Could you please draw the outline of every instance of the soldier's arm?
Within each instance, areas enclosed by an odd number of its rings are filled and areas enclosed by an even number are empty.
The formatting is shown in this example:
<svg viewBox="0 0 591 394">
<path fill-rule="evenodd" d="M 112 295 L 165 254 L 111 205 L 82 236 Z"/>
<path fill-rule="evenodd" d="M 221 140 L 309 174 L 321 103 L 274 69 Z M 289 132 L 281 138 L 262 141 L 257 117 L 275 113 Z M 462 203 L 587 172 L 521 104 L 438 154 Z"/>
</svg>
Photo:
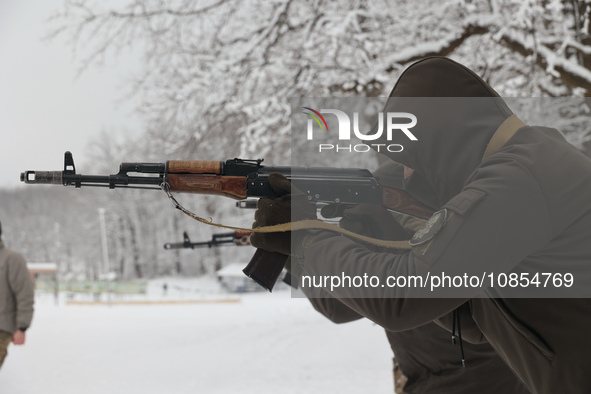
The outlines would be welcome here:
<svg viewBox="0 0 591 394">
<path fill-rule="evenodd" d="M 335 298 L 328 295 L 320 298 L 309 298 L 309 300 L 316 311 L 317 311 L 334 323 L 339 324 L 345 323 L 361 319 L 363 316 L 353 310 Z"/>
<path fill-rule="evenodd" d="M 480 169 L 477 175 L 465 189 L 444 206 L 446 212 L 443 222 L 434 225 L 433 231 L 425 231 L 420 244 L 414 247 L 412 251 L 404 254 L 376 253 L 345 237 L 326 232 L 316 236 L 305 248 L 301 247 L 296 251 L 303 259 L 304 271 L 302 275 L 325 277 L 344 275 L 353 276 L 376 276 L 383 281 L 390 277 L 431 276 L 445 274 L 450 276 L 477 275 L 481 277 L 483 272 L 508 272 L 525 258 L 546 244 L 552 237 L 549 215 L 544 197 L 537 182 L 523 165 L 516 162 L 502 162 Z M 328 282 L 324 289 L 355 311 L 392 331 L 407 330 L 427 323 L 453 310 L 484 289 L 471 287 L 456 289 L 435 299 L 429 288 L 411 287 L 330 287 Z"/>
<path fill-rule="evenodd" d="M 16 306 L 16 320 L 17 328 L 24 332 L 31 324 L 33 315 L 34 297 L 34 284 L 31 278 L 24 259 L 20 254 L 14 253 L 9 257 L 8 264 L 9 284 L 12 291 L 15 296 Z"/>
</svg>

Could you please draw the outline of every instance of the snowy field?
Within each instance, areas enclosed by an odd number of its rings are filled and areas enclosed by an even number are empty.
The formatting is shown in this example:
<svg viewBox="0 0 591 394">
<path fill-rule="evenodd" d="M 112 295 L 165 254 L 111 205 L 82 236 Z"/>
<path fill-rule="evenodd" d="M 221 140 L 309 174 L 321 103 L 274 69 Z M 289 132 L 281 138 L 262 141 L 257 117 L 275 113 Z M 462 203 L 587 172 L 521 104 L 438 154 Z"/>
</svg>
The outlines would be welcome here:
<svg viewBox="0 0 591 394">
<path fill-rule="evenodd" d="M 340 325 L 331 323 L 313 309 L 307 300 L 291 298 L 290 291 L 285 289 L 271 293 L 229 294 L 221 291 L 213 281 L 198 280 L 168 279 L 168 293 L 164 295 L 162 289 L 163 279 L 150 282 L 147 296 L 141 299 L 156 301 L 210 301 L 201 303 L 129 305 L 122 304 L 78 305 L 67 304 L 63 297 L 56 306 L 52 294 L 39 294 L 36 301 L 36 313 L 24 347 L 10 346 L 8 356 L 0 372 L 0 394 L 75 394 L 116 393 L 160 394 L 169 393 L 392 393 L 391 352 L 383 330 L 367 320 Z M 223 299 L 230 302 L 212 302 Z"/>
</svg>

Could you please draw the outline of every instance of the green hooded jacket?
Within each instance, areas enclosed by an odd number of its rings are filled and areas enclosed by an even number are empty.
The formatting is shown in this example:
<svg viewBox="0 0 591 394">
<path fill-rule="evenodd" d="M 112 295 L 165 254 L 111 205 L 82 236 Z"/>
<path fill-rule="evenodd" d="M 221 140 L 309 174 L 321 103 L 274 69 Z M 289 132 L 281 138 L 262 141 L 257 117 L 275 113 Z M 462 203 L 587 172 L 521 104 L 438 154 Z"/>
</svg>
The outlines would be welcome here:
<svg viewBox="0 0 591 394">
<path fill-rule="evenodd" d="M 414 169 L 412 184 L 423 186 L 435 193 L 434 205 L 445 209 L 444 220 L 433 225 L 433 231 L 426 231 L 421 244 L 404 254 L 376 253 L 345 237 L 324 231 L 295 254 L 303 257 L 304 275 L 319 277 L 339 274 L 358 275 L 370 273 L 381 278 L 415 275 L 425 277 L 444 273 L 453 276 L 524 272 L 530 275 L 547 272 L 573 272 L 580 298 L 556 298 L 551 288 L 539 288 L 536 296 L 547 294 L 548 298 L 523 298 L 513 289 L 466 287 L 436 298 L 424 299 L 426 289 L 407 287 L 375 289 L 368 298 L 367 288 L 325 288 L 330 294 L 355 311 L 391 331 L 402 331 L 418 327 L 445 316 L 468 301 L 467 313 L 460 313 L 465 338 L 475 342 L 486 340 L 532 393 L 591 393 L 591 285 L 591 160 L 567 142 L 557 130 L 536 126 L 523 127 L 499 150 L 483 161 L 483 154 L 494 132 L 512 113 L 497 93 L 472 71 L 446 58 L 427 58 L 412 65 L 402 74 L 392 92 L 386 110 L 413 113 L 419 121 L 413 130 L 418 140 L 410 142 L 401 132 L 387 142 L 404 144 L 403 152 L 388 154 L 391 159 Z M 427 107 L 422 97 L 452 97 Z"/>
</svg>

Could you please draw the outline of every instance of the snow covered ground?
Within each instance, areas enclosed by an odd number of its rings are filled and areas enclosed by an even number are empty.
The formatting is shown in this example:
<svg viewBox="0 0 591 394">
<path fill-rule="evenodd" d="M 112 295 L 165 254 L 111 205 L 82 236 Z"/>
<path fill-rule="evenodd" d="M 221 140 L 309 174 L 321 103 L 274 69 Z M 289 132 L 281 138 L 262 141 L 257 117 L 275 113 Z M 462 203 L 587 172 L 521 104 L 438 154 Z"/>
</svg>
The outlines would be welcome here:
<svg viewBox="0 0 591 394">
<path fill-rule="evenodd" d="M 131 305 L 67 305 L 64 297 L 56 306 L 51 294 L 42 294 L 37 297 L 35 317 L 24 347 L 10 346 L 8 356 L 0 372 L 0 394 L 65 394 L 124 393 L 153 394 L 174 393 L 388 393 L 392 393 L 391 351 L 382 328 L 366 320 L 340 325 L 331 323 L 313 309 L 307 300 L 292 298 L 289 290 L 279 290 L 272 293 L 254 293 L 238 295 L 223 293 L 213 280 L 175 279 L 150 281 L 147 296 L 141 299 L 160 302 L 166 300 L 184 301 L 230 299 L 231 302 Z M 168 285 L 167 295 L 163 294 L 162 285 L 165 281 Z"/>
</svg>

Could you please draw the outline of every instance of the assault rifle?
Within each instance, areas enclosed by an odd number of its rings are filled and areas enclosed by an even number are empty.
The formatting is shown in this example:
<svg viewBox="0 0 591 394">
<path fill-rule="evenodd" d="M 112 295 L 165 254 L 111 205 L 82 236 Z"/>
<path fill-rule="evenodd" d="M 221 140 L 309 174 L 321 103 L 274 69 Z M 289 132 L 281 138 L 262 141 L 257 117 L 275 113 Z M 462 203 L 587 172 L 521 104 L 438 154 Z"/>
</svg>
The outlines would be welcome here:
<svg viewBox="0 0 591 394">
<path fill-rule="evenodd" d="M 213 234 L 211 240 L 199 242 L 191 242 L 186 230 L 183 234 L 183 243 L 168 243 L 164 244 L 164 249 L 170 250 L 171 249 L 181 249 L 185 248 L 189 249 L 206 248 L 211 248 L 217 246 L 230 244 L 239 246 L 250 245 L 250 232 L 235 231 L 224 233 Z"/>
<path fill-rule="evenodd" d="M 235 231 L 224 233 L 213 234 L 211 240 L 199 242 L 191 242 L 186 230 L 183 234 L 183 243 L 168 243 L 164 244 L 164 249 L 170 250 L 175 249 L 185 249 L 209 248 L 227 245 L 244 246 L 251 245 L 250 240 L 251 232 Z M 238 207 L 245 208 L 256 208 L 256 202 L 253 200 L 239 201 L 247 204 L 237 204 Z M 288 271 L 283 278 L 283 282 L 291 286 L 293 285 L 291 275 Z M 253 201 L 255 205 L 252 205 Z"/>
<path fill-rule="evenodd" d="M 218 195 L 240 200 L 251 198 L 268 198 L 272 199 L 277 197 L 268 183 L 268 175 L 274 172 L 280 173 L 290 179 L 293 185 L 307 195 L 308 201 L 321 209 L 320 214 L 326 218 L 342 216 L 343 209 L 362 203 L 369 203 L 382 205 L 388 209 L 424 219 L 430 218 L 433 210 L 412 197 L 402 189 L 402 174 L 400 174 L 400 189 L 382 186 L 378 181 L 367 169 L 351 168 L 318 168 L 281 166 L 277 167 L 261 165 L 262 159 L 256 160 L 232 159 L 224 161 L 169 161 L 162 163 L 125 162 L 121 164 L 117 174 L 107 175 L 87 175 L 77 174 L 71 152 L 65 152 L 63 171 L 26 171 L 21 174 L 21 181 L 30 184 L 59 184 L 78 188 L 87 186 L 119 188 L 162 189 L 168 193 L 173 192 Z M 243 272 L 270 292 L 285 265 L 287 256 L 258 249 Z"/>
</svg>

